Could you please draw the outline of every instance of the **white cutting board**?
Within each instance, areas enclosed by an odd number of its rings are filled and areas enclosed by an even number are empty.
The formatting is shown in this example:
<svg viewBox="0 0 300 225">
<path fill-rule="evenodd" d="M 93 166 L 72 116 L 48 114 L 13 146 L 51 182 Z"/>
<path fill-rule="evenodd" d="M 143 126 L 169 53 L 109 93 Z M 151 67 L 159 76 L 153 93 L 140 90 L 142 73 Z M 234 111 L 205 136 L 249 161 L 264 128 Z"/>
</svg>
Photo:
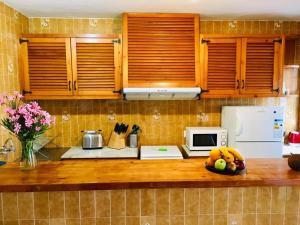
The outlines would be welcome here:
<svg viewBox="0 0 300 225">
<path fill-rule="evenodd" d="M 177 146 L 141 146 L 141 157 L 140 157 L 142 160 L 147 159 L 183 159 L 182 153 L 181 152 Z"/>
<path fill-rule="evenodd" d="M 76 146 L 72 147 L 61 156 L 61 159 L 73 159 L 102 158 L 138 158 L 138 149 L 136 148 L 131 148 L 127 147 L 123 149 L 119 150 L 113 149 L 107 147 L 101 148 L 103 149 L 87 150 L 83 150 L 81 146 Z"/>
</svg>

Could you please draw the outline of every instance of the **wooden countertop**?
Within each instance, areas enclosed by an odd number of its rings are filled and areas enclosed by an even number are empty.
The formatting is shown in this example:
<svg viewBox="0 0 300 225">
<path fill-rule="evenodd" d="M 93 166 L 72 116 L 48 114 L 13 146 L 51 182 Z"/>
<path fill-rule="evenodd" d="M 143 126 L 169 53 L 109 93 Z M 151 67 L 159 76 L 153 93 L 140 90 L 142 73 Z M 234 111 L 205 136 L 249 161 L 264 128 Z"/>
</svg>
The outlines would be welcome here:
<svg viewBox="0 0 300 225">
<path fill-rule="evenodd" d="M 51 191 L 84 190 L 109 189 L 144 188 L 149 188 L 180 187 L 184 188 L 195 187 L 230 187 L 253 186 L 263 186 L 300 185 L 300 172 L 294 171 L 290 169 L 287 163 L 287 159 L 251 159 L 247 160 L 247 174 L 234 176 L 220 175 L 207 171 L 204 167 L 204 159 L 187 159 L 183 160 L 152 160 L 148 161 L 134 160 L 72 160 L 52 162 L 40 162 L 37 169 L 32 171 L 21 171 L 16 164 L 10 164 L 0 168 L 0 192 L 23 191 Z"/>
</svg>

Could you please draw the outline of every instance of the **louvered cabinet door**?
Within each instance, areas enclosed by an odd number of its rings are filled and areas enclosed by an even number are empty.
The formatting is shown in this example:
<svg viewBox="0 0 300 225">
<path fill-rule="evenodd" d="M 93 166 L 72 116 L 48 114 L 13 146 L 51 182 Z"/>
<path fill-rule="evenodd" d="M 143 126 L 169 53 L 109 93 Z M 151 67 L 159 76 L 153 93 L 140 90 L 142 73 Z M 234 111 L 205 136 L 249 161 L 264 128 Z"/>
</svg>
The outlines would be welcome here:
<svg viewBox="0 0 300 225">
<path fill-rule="evenodd" d="M 120 72 L 121 68 L 120 61 L 120 47 L 121 45 L 118 38 L 113 39 L 109 38 L 72 38 L 72 54 L 73 76 L 73 87 L 76 96 L 93 96 L 96 98 L 103 98 L 118 97 L 117 91 L 120 89 Z"/>
<path fill-rule="evenodd" d="M 123 78 L 124 87 L 153 87 L 164 86 L 177 87 L 184 86 L 189 87 L 199 86 L 199 80 L 199 16 L 192 14 L 146 14 L 132 13 L 123 15 L 123 37 L 124 41 L 123 56 Z"/>
<path fill-rule="evenodd" d="M 279 94 L 281 88 L 282 72 L 282 39 L 268 38 L 243 38 L 242 43 L 242 67 L 241 94 L 266 94 L 269 96 L 275 96 Z"/>
<path fill-rule="evenodd" d="M 23 75 L 22 80 L 23 92 L 26 93 L 25 97 L 38 99 L 41 98 L 47 98 L 46 96 L 50 96 L 49 98 L 53 98 L 53 96 L 67 96 L 72 95 L 72 87 L 71 89 L 72 78 L 71 57 L 70 42 L 70 38 L 29 38 L 20 40 L 24 40 L 21 45 L 22 73 Z"/>
<path fill-rule="evenodd" d="M 208 91 L 205 95 L 219 95 L 217 96 L 226 95 L 234 95 L 239 93 L 240 76 L 241 42 L 241 38 L 210 38 L 203 36 L 205 37 L 201 37 L 201 59 L 202 63 L 201 88 Z"/>
</svg>

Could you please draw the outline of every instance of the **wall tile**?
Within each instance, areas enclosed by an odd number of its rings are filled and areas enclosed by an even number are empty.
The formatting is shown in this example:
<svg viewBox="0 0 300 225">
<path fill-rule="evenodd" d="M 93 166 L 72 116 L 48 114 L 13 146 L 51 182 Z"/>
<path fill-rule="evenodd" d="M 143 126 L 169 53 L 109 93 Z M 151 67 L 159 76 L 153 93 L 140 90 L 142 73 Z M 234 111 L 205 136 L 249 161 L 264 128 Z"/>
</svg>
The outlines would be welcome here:
<svg viewBox="0 0 300 225">
<path fill-rule="evenodd" d="M 199 200 L 200 198 L 199 193 L 199 189 L 195 188 L 189 188 L 185 189 L 185 215 L 198 215 L 199 211 Z"/>
<path fill-rule="evenodd" d="M 50 219 L 49 222 L 50 225 L 65 225 L 65 219 Z"/>
<path fill-rule="evenodd" d="M 228 197 L 228 203 L 229 201 L 228 209 L 228 213 L 231 214 L 238 214 L 240 211 L 242 207 L 242 188 L 229 188 Z"/>
<path fill-rule="evenodd" d="M 49 200 L 48 193 L 49 192 L 35 192 L 34 195 L 34 211 L 35 219 L 45 219 L 49 218 L 49 203 L 48 198 Z"/>
<path fill-rule="evenodd" d="M 125 191 L 123 190 L 112 190 L 111 193 L 111 216 L 125 216 Z"/>
<path fill-rule="evenodd" d="M 65 192 L 65 214 L 66 218 L 80 218 L 79 201 L 79 192 L 75 191 L 71 191 L 69 192 Z"/>
<path fill-rule="evenodd" d="M 286 214 L 284 220 L 284 225 L 297 225 L 298 219 L 298 215 L 296 214 Z"/>
<path fill-rule="evenodd" d="M 40 219 L 42 220 L 36 219 L 35 221 L 35 225 L 49 225 L 49 220 L 47 219 Z M 68 225 L 73 225 L 71 224 L 65 224 Z"/>
<path fill-rule="evenodd" d="M 291 214 L 297 214 L 299 210 L 299 187 L 287 187 L 286 190 L 286 195 L 285 208 L 285 212 Z"/>
<path fill-rule="evenodd" d="M 125 217 L 112 217 L 111 220 L 111 225 L 125 225 L 126 219 Z"/>
<path fill-rule="evenodd" d="M 271 214 L 271 224 L 274 225 L 283 225 L 284 219 L 284 214 Z"/>
<path fill-rule="evenodd" d="M 96 219 L 94 218 L 84 218 L 80 220 L 80 224 L 83 225 L 96 225 Z"/>
<path fill-rule="evenodd" d="M 170 200 L 170 193 L 169 189 L 156 189 L 156 215 L 161 216 L 165 215 L 169 215 L 170 211 L 170 206 L 169 208 Z"/>
<path fill-rule="evenodd" d="M 243 213 L 256 213 L 256 206 L 257 192 L 257 188 L 255 187 L 251 187 L 249 188 L 244 188 L 243 191 Z"/>
<path fill-rule="evenodd" d="M 227 214 L 228 208 L 227 209 L 228 203 L 228 188 L 215 188 L 214 191 L 214 213 L 217 214 Z"/>
<path fill-rule="evenodd" d="M 126 190 L 126 216 L 139 216 L 140 214 L 140 206 L 141 206 L 140 202 L 141 202 L 140 190 L 133 189 L 131 190 Z"/>
<path fill-rule="evenodd" d="M 157 216 L 156 219 L 156 225 L 170 225 L 170 217 L 168 216 Z"/>
<path fill-rule="evenodd" d="M 96 216 L 97 218 L 102 217 L 110 217 L 111 212 L 110 211 L 111 200 L 110 191 L 104 190 L 99 190 L 95 192 L 96 194 Z"/>
<path fill-rule="evenodd" d="M 30 219 L 34 219 L 34 214 L 33 197 L 33 193 L 31 192 L 20 192 L 22 193 L 18 193 L 18 206 L 19 214 L 18 218 L 27 220 Z"/>
<path fill-rule="evenodd" d="M 184 215 L 184 189 L 180 188 L 182 189 L 170 189 L 170 215 Z"/>
<path fill-rule="evenodd" d="M 243 214 L 242 220 L 242 224 L 245 225 L 252 225 L 256 224 L 256 214 Z"/>
<path fill-rule="evenodd" d="M 155 214 L 155 190 L 151 189 L 142 189 L 141 192 L 141 215 L 144 216 L 151 216 Z"/>
<path fill-rule="evenodd" d="M 80 219 L 66 219 L 66 225 L 80 225 Z"/>
<path fill-rule="evenodd" d="M 283 213 L 284 211 L 285 205 L 286 191 L 286 187 L 272 187 L 272 191 L 271 206 L 271 213 Z"/>
<path fill-rule="evenodd" d="M 17 220 L 4 220 L 3 223 L 3 225 L 19 225 L 19 221 Z"/>
<path fill-rule="evenodd" d="M 100 218 L 96 218 L 96 225 L 110 225 L 111 223 L 111 218 L 109 217 L 102 217 Z"/>
<path fill-rule="evenodd" d="M 140 217 L 134 216 L 135 217 L 129 216 L 127 217 L 126 218 L 126 225 L 140 225 Z"/>
<path fill-rule="evenodd" d="M 50 218 L 63 218 L 65 217 L 64 204 L 65 206 L 64 192 L 49 192 L 49 202 L 50 214 Z"/>
<path fill-rule="evenodd" d="M 17 206 L 17 195 L 14 193 L 2 193 L 3 199 L 3 212 L 4 220 L 14 220 L 18 218 L 18 210 L 16 206 Z"/>
<path fill-rule="evenodd" d="M 79 195 L 80 197 L 80 212 L 81 218 L 95 217 L 95 192 L 93 191 L 80 191 Z"/>
<path fill-rule="evenodd" d="M 271 188 L 269 187 L 259 187 L 257 190 L 257 213 L 270 213 L 271 207 Z"/>
<path fill-rule="evenodd" d="M 257 220 L 256 225 L 265 225 L 270 224 L 270 214 L 257 214 Z"/>
<path fill-rule="evenodd" d="M 214 225 L 227 225 L 227 214 L 223 215 L 214 215 Z"/>
<path fill-rule="evenodd" d="M 198 218 L 198 223 L 202 225 L 213 225 L 214 223 L 213 224 L 214 220 L 213 215 L 209 215 L 207 214 L 205 215 L 200 215 Z"/>
<path fill-rule="evenodd" d="M 185 225 L 184 222 L 184 216 L 170 216 L 170 225 Z"/>
<path fill-rule="evenodd" d="M 200 214 L 213 214 L 213 206 L 214 200 L 213 191 L 215 191 L 211 188 L 201 188 L 200 190 L 199 188 L 200 198 Z"/>
</svg>

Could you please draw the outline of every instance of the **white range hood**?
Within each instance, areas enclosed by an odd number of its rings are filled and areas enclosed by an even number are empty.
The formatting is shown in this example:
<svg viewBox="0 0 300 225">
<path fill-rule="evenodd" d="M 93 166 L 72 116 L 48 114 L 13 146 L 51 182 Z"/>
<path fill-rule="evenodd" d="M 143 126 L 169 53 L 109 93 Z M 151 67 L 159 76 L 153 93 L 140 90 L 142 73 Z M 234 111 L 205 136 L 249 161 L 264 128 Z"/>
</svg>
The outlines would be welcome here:
<svg viewBox="0 0 300 225">
<path fill-rule="evenodd" d="M 201 91 L 200 87 L 196 87 L 194 88 L 124 88 L 123 91 L 123 95 L 124 93 L 126 99 L 129 100 L 193 100 L 198 99 L 198 97 L 201 92 Z"/>
</svg>

